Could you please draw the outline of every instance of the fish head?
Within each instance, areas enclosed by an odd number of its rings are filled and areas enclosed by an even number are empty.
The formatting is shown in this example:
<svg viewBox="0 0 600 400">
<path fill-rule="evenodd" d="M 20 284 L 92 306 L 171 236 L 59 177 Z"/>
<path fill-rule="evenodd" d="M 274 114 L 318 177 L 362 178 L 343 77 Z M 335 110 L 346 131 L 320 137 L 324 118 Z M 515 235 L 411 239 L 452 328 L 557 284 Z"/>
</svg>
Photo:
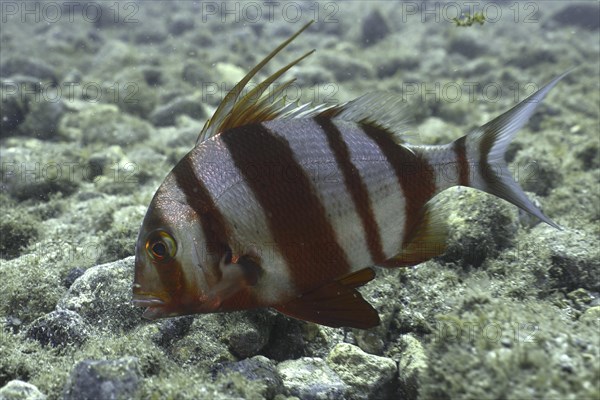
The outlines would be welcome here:
<svg viewBox="0 0 600 400">
<path fill-rule="evenodd" d="M 199 217 L 194 210 L 181 199 L 172 197 L 168 190 L 159 189 L 150 205 L 141 227 L 136 244 L 134 283 L 132 285 L 134 305 L 147 308 L 142 317 L 149 319 L 154 319 L 214 311 L 218 307 L 207 295 L 216 281 L 210 272 L 219 264 L 219 259 L 206 251 L 206 240 L 200 227 Z"/>
</svg>

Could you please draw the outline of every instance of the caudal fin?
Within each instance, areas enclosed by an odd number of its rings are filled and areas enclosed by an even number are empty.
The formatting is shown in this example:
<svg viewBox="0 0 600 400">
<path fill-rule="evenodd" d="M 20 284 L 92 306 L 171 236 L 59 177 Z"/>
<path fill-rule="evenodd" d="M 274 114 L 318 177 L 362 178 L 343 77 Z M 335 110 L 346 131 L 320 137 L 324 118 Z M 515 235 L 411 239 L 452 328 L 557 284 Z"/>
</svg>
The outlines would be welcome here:
<svg viewBox="0 0 600 400">
<path fill-rule="evenodd" d="M 524 210 L 550 225 L 556 228 L 561 229 L 558 225 L 545 215 L 530 201 L 516 181 L 512 178 L 504 158 L 508 145 L 514 136 L 527 122 L 537 107 L 553 87 L 565 76 L 571 71 L 567 71 L 555 78 L 536 92 L 506 112 L 454 142 L 454 148 L 464 155 L 464 160 L 471 170 L 467 178 L 465 173 L 464 178 L 468 180 L 467 185 L 481 190 L 504 199 Z"/>
</svg>

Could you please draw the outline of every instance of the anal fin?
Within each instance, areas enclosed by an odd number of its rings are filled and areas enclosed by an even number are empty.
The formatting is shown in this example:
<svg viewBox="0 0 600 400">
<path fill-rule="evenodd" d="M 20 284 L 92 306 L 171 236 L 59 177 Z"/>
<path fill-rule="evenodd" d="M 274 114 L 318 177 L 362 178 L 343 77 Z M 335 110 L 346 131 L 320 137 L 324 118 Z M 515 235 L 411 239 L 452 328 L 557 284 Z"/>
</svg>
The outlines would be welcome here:
<svg viewBox="0 0 600 400">
<path fill-rule="evenodd" d="M 274 307 L 280 312 L 295 318 L 333 327 L 350 327 L 362 329 L 367 329 L 378 325 L 380 321 L 377 311 L 363 298 L 356 288 L 373 279 L 374 273 L 371 268 L 366 268 L 343 278 L 324 285 L 304 294 L 298 298 L 280 306 Z"/>
<path fill-rule="evenodd" d="M 386 267 L 402 267 L 415 265 L 424 262 L 445 252 L 447 245 L 447 240 L 448 234 L 446 220 L 446 214 L 441 203 L 434 199 L 426 203 L 421 212 L 421 217 L 417 225 L 413 227 L 405 240 L 400 253 L 378 265 Z"/>
</svg>

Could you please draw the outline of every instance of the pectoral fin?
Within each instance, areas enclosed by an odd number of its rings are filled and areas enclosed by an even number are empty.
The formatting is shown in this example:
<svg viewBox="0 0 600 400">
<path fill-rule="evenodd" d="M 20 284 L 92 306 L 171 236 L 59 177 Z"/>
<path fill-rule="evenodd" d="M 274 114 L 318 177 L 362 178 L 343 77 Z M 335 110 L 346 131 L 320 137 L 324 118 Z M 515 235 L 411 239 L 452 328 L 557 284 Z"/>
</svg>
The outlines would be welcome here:
<svg viewBox="0 0 600 400">
<path fill-rule="evenodd" d="M 279 311 L 292 317 L 332 327 L 349 327 L 367 329 L 378 325 L 380 321 L 377 311 L 367 302 L 355 288 L 361 286 L 375 277 L 372 269 L 367 268 L 336 281 L 324 285 L 303 295 L 296 299 L 281 306 L 274 307 Z"/>
</svg>

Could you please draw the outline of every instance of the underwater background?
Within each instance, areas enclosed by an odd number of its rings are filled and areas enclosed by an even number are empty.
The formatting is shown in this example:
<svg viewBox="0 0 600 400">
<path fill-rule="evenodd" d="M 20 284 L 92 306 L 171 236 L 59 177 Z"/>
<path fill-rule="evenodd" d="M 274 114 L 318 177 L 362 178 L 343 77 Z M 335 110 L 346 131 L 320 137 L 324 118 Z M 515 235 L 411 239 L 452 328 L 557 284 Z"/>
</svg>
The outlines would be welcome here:
<svg viewBox="0 0 600 400">
<path fill-rule="evenodd" d="M 493 399 L 600 399 L 600 288 L 599 213 L 600 6 L 598 2 L 466 1 L 300 1 L 278 2 L 248 1 L 1 1 L 0 6 L 0 208 L 0 399 L 9 399 Z M 367 331 L 329 328 L 289 318 L 271 310 L 191 316 L 148 322 L 131 303 L 134 246 L 140 224 L 155 190 L 176 162 L 192 148 L 199 131 L 229 89 L 272 49 L 311 19 L 316 22 L 266 68 L 270 73 L 312 48 L 318 51 L 286 74 L 298 78 L 287 98 L 318 103 L 345 102 L 367 92 L 382 90 L 402 94 L 414 115 L 417 141 L 433 144 L 448 143 L 503 112 L 560 73 L 576 67 L 550 94 L 508 149 L 510 169 L 523 188 L 563 230 L 558 230 L 528 217 L 504 201 L 468 188 L 452 188 L 441 195 L 449 210 L 450 238 L 446 254 L 409 269 L 377 270 L 377 278 L 359 290 L 381 315 L 382 325 Z"/>
</svg>

